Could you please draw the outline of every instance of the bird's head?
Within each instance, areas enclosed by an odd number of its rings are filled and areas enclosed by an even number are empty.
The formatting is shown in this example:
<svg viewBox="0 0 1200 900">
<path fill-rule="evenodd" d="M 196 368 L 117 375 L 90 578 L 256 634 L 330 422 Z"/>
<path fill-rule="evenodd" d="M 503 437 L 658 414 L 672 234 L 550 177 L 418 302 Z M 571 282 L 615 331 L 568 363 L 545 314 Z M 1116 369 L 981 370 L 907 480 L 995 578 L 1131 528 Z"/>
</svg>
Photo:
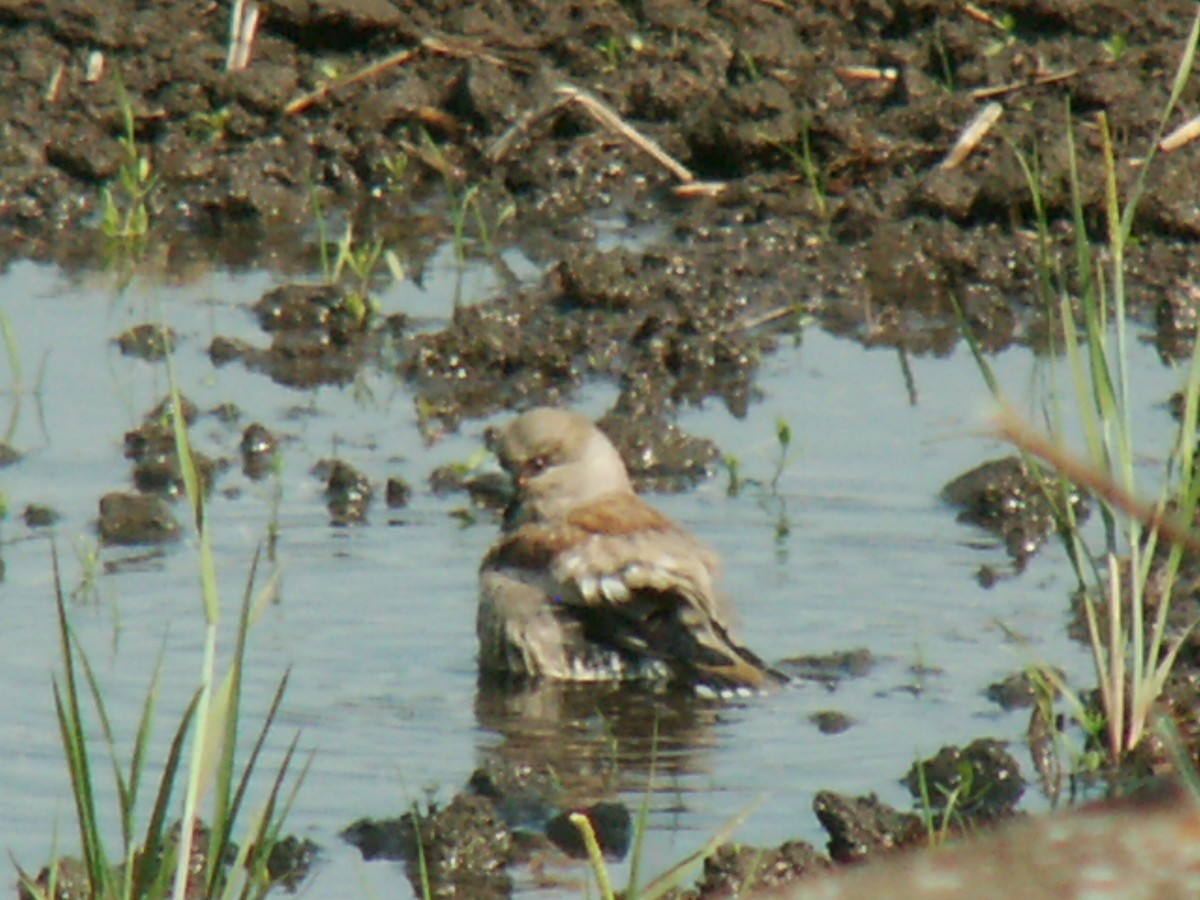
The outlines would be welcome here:
<svg viewBox="0 0 1200 900">
<path fill-rule="evenodd" d="M 626 468 L 612 442 L 585 416 L 564 409 L 540 407 L 524 413 L 503 427 L 487 429 L 485 442 L 516 482 L 522 517 L 538 520 L 562 519 L 576 508 L 606 494 L 633 491 Z"/>
</svg>

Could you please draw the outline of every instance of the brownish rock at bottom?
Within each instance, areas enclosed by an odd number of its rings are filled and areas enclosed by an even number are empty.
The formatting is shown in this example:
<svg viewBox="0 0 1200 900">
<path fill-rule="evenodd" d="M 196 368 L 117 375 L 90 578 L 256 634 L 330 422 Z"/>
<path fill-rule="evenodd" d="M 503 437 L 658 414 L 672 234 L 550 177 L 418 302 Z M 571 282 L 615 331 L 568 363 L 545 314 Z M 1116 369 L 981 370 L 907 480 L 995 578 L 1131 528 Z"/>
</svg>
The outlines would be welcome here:
<svg viewBox="0 0 1200 900">
<path fill-rule="evenodd" d="M 1100 804 L 1076 811 L 1026 820 L 979 837 L 936 848 L 904 852 L 877 863 L 849 869 L 832 876 L 753 894 L 755 900 L 860 900 L 880 898 L 933 900 L 1088 897 L 1103 898 L 1155 897 L 1159 900 L 1200 897 L 1200 804 L 1182 791 L 1164 790 L 1151 800 L 1130 800 Z"/>
</svg>

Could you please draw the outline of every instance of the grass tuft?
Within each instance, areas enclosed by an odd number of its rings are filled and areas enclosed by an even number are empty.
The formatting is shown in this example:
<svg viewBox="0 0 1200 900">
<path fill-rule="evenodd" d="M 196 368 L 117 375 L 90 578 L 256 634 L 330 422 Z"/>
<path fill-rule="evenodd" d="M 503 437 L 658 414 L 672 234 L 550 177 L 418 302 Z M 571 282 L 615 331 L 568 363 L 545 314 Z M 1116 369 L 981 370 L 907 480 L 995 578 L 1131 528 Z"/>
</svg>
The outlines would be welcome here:
<svg viewBox="0 0 1200 900">
<path fill-rule="evenodd" d="M 251 780 L 286 691 L 289 676 L 284 673 L 246 761 L 238 766 L 237 740 L 241 727 L 244 664 L 249 630 L 278 590 L 277 574 L 259 591 L 254 590 L 261 547 L 255 555 L 241 605 L 234 652 L 227 671 L 218 683 L 215 665 L 216 638 L 220 614 L 216 569 L 199 474 L 194 460 L 173 368 L 168 357 L 177 451 L 199 540 L 202 596 L 206 627 L 205 653 L 198 686 L 178 718 L 157 785 L 148 783 L 149 750 L 159 705 L 163 666 L 162 651 L 144 699 L 127 769 L 122 769 L 104 691 L 69 622 L 56 545 L 52 543 L 55 595 L 63 671 L 52 681 L 55 707 L 72 789 L 82 860 L 55 859 L 40 881 L 21 873 L 22 887 L 31 897 L 54 897 L 63 879 L 86 883 L 86 895 L 99 900 L 176 897 L 263 897 L 275 883 L 267 865 L 307 768 L 307 762 L 288 793 L 283 793 L 299 736 L 294 737 L 275 774 L 267 799 L 248 815 L 249 822 L 236 849 L 233 837 L 236 824 L 247 816 L 245 808 Z M 116 788 L 122 852 L 116 860 L 108 853 L 96 789 L 97 773 L 93 731 L 102 738 Z M 152 790 L 153 799 L 144 828 L 138 824 L 142 795 Z M 184 812 L 177 825 L 169 825 L 181 792 Z M 207 801 L 211 809 L 207 826 L 201 822 L 200 808 Z"/>
<path fill-rule="evenodd" d="M 1039 289 L 1057 322 L 1072 387 L 1061 397 L 1053 391 L 1042 409 L 1048 434 L 1040 434 L 1007 410 L 1002 391 L 982 354 L 967 336 L 985 379 L 1006 410 L 997 420 L 997 430 L 1026 454 L 1047 461 L 1065 479 L 1089 488 L 1097 498 L 1103 535 L 1098 545 L 1084 533 L 1069 506 L 1061 510 L 1060 531 L 1082 595 L 1103 711 L 1106 746 L 1111 761 L 1118 762 L 1141 742 L 1153 723 L 1153 707 L 1170 674 L 1183 639 L 1169 634 L 1170 600 L 1186 547 L 1196 545 L 1192 531 L 1200 490 L 1194 455 L 1200 388 L 1200 341 L 1184 373 L 1184 414 L 1167 456 L 1157 500 L 1152 505 L 1138 501 L 1132 391 L 1129 356 L 1132 339 L 1127 315 L 1126 252 L 1133 238 L 1133 224 L 1159 142 L 1190 78 L 1200 37 L 1200 15 L 1198 11 L 1178 65 L 1169 101 L 1136 176 L 1123 198 L 1118 183 L 1118 163 L 1107 116 L 1099 116 L 1103 186 L 1101 247 L 1090 238 L 1084 188 L 1068 109 L 1068 141 L 1075 256 L 1067 263 L 1057 259 L 1051 249 L 1036 157 L 1029 161 L 1017 154 L 1030 186 L 1039 234 Z M 1064 404 L 1069 402 L 1082 425 L 1084 451 L 1067 451 Z M 1080 716 L 1087 705 L 1080 698 L 1065 692 Z"/>
</svg>

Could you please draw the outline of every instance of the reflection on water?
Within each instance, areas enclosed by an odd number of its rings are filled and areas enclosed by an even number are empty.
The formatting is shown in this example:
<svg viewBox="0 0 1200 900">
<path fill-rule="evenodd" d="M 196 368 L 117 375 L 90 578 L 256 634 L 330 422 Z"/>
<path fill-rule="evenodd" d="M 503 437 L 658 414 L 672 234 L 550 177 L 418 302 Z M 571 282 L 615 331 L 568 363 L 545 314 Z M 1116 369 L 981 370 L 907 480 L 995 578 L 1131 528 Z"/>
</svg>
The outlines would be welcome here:
<svg viewBox="0 0 1200 900">
<path fill-rule="evenodd" d="M 721 705 L 679 692 L 626 684 L 542 682 L 511 686 L 481 681 L 474 705 L 477 721 L 485 740 L 481 741 L 482 764 L 502 788 L 506 785 L 527 789 L 532 785 L 546 785 L 555 792 L 557 806 L 581 806 L 612 798 L 619 792 L 642 791 L 653 785 L 712 771 L 711 752 L 716 744 L 715 726 L 721 714 Z"/>
<path fill-rule="evenodd" d="M 629 795 L 653 799 L 652 788 L 663 783 L 677 788 L 686 777 L 712 772 L 711 754 L 721 707 L 677 691 L 667 692 L 633 684 L 540 682 L 517 685 L 480 681 L 474 702 L 480 748 L 477 767 L 447 802 L 429 800 L 396 817 L 358 819 L 342 832 L 342 838 L 361 852 L 364 860 L 400 861 L 415 892 L 422 894 L 427 883 L 435 896 L 509 897 L 516 876 L 526 878 L 543 888 L 586 883 L 586 870 L 570 860 L 587 861 L 588 849 L 573 815 L 586 816 L 599 849 L 611 863 L 626 859 L 633 841 L 634 817 L 625 800 Z"/>
</svg>

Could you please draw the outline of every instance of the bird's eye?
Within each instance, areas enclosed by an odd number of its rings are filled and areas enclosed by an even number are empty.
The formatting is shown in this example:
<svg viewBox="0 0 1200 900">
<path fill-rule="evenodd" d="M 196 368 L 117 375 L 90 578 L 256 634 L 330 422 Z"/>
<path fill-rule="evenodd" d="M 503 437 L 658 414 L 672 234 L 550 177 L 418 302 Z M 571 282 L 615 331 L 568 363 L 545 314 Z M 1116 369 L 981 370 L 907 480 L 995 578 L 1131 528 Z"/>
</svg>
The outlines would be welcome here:
<svg viewBox="0 0 1200 900">
<path fill-rule="evenodd" d="M 523 468 L 524 472 L 527 476 L 535 476 L 543 472 L 549 466 L 549 461 L 547 457 L 543 455 L 538 455 L 527 460 Z"/>
</svg>

